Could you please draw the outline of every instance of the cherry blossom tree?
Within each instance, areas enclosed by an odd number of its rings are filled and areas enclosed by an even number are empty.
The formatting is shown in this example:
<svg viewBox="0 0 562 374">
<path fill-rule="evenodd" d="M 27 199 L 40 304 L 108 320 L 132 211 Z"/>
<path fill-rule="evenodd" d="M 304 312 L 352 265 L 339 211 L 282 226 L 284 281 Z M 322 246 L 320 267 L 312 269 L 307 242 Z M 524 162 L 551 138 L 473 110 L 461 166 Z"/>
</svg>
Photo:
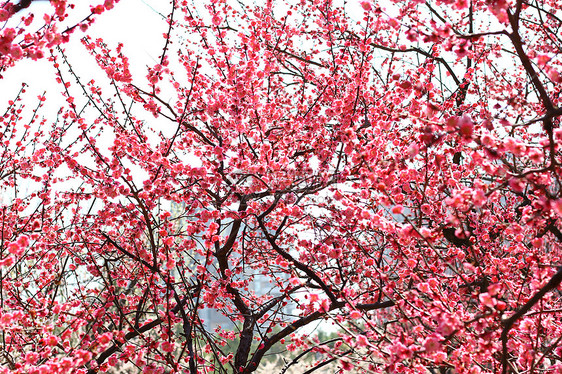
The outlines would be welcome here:
<svg viewBox="0 0 562 374">
<path fill-rule="evenodd" d="M 111 45 L 93 34 L 82 38 L 82 45 L 100 69 L 97 75 L 72 63 L 76 50 L 65 50 L 43 33 L 34 46 L 48 50 L 65 102 L 56 117 L 40 115 L 51 98 L 40 97 L 36 104 L 22 92 L 8 104 L 1 123 L 0 182 L 1 190 L 0 303 L 1 373 L 93 373 L 120 370 L 147 373 L 249 373 L 258 371 L 268 356 L 277 353 L 285 357 L 285 373 L 304 355 L 315 356 L 309 374 L 335 362 L 340 371 L 422 373 L 560 372 L 562 368 L 561 224 L 562 198 L 560 175 L 562 56 L 560 1 L 340 1 L 318 0 L 245 2 L 172 0 L 158 60 L 138 76 L 123 44 Z M 305 332 L 320 322 L 337 326 L 337 337 L 324 340 Z M 212 327 L 201 315 L 210 308 L 223 314 L 232 324 Z M 32 59 L 34 48 L 2 41 L 7 47 L 3 59 L 18 59 L 17 45 Z"/>
</svg>

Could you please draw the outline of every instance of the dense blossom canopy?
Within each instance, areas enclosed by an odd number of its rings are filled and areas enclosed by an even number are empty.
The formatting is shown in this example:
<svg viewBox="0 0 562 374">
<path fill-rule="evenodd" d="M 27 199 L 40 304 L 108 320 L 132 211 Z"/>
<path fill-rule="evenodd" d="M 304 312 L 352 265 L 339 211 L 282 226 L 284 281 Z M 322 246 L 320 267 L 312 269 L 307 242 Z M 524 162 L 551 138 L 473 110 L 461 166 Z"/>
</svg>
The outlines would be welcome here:
<svg viewBox="0 0 562 374">
<path fill-rule="evenodd" d="M 307 356 L 308 373 L 332 364 L 332 372 L 435 373 L 562 372 L 562 222 L 561 162 L 562 20 L 561 0 L 397 0 L 171 1 L 158 58 L 140 74 L 126 52 L 127 40 L 113 46 L 87 30 L 93 16 L 113 8 L 115 1 L 91 2 L 90 15 L 61 32 L 59 28 L 74 8 L 69 0 L 50 0 L 52 10 L 38 27 L 33 18 L 35 1 L 4 2 L 0 14 L 0 54 L 2 75 L 29 59 L 49 59 L 64 99 L 58 114 L 42 115 L 55 95 L 36 100 L 22 91 L 5 105 L 0 127 L 0 373 L 88 373 L 125 371 L 148 373 L 249 373 L 261 370 L 272 353 L 284 358 L 286 373 Z M 97 73 L 72 63 L 74 56 L 87 54 L 99 67 Z M 202 317 L 211 308 L 231 322 L 215 327 Z M 335 332 L 329 341 L 309 331 L 320 322 Z M 82 49 L 64 49 L 63 41 L 82 37 Z"/>
</svg>

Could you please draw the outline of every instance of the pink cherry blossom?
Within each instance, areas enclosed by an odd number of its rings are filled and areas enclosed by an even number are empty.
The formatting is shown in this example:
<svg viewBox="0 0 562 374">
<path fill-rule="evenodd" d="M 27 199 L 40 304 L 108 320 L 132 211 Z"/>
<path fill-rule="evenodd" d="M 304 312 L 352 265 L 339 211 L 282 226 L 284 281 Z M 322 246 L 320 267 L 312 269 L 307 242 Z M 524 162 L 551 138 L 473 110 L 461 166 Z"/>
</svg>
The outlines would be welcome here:
<svg viewBox="0 0 562 374">
<path fill-rule="evenodd" d="M 0 7 L 0 72 L 4 78 L 21 71 L 25 86 L 6 87 L 0 123 L 0 322 L 4 354 L 0 356 L 0 367 L 15 373 L 95 373 L 137 367 L 141 372 L 262 373 L 279 358 L 275 371 L 304 372 L 324 367 L 329 372 L 409 373 L 438 372 L 557 372 L 560 358 L 562 220 L 561 86 L 562 58 L 556 32 L 562 25 L 554 11 L 562 7 L 560 0 L 531 4 L 492 0 L 479 2 L 445 0 L 357 1 L 343 7 L 331 1 L 242 2 L 231 0 L 171 2 L 158 22 L 103 39 L 94 21 L 126 9 L 115 0 L 75 2 L 52 0 L 44 3 L 10 1 Z M 46 93 L 25 74 L 30 58 L 51 66 L 44 79 L 57 84 Z M 155 34 L 141 43 L 153 60 L 143 64 L 131 35 Z M 64 48 L 73 37 L 82 48 Z"/>
</svg>

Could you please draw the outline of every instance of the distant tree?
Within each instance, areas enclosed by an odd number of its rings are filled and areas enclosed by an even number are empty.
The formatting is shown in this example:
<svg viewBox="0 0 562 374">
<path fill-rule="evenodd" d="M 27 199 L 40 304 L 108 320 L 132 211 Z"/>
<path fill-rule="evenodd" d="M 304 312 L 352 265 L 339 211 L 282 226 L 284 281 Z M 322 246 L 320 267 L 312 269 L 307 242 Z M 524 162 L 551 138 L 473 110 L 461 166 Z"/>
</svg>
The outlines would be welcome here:
<svg viewBox="0 0 562 374">
<path fill-rule="evenodd" d="M 310 349 L 328 361 L 355 372 L 454 373 L 558 372 L 562 371 L 561 218 L 562 214 L 560 109 L 562 51 L 560 1 L 337 1 L 321 0 L 246 2 L 173 0 L 160 56 L 144 77 L 133 75 L 123 45 L 109 46 L 92 34 L 82 42 L 108 79 L 72 64 L 72 51 L 39 42 L 36 48 L 50 48 L 66 102 L 56 118 L 40 118 L 43 96 L 36 107 L 23 93 L 10 103 L 0 123 L 1 244 L 0 249 L 0 373 L 97 373 L 125 363 L 144 373 L 249 373 L 258 370 L 266 355 L 282 350 L 304 352 Z M 321 321 L 338 325 L 340 337 L 330 343 L 308 339 L 300 331 Z M 235 327 L 210 330 L 199 312 L 213 307 L 231 319 Z M 256 294 L 250 284 L 258 275 L 269 280 L 269 290 Z M 10 42 L 9 61 L 18 45 L 31 57 L 35 47 Z"/>
</svg>

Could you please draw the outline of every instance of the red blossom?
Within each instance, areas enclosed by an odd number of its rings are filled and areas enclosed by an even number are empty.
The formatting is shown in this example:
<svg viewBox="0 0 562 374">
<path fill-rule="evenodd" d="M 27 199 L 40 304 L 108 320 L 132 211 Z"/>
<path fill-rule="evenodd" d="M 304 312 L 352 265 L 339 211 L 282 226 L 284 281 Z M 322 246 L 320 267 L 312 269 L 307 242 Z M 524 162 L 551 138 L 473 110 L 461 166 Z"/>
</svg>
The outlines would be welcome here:
<svg viewBox="0 0 562 374">
<path fill-rule="evenodd" d="M 556 372 L 560 359 L 561 311 L 562 197 L 560 49 L 553 31 L 562 28 L 552 9 L 562 8 L 559 1 L 529 6 L 503 1 L 406 0 L 383 3 L 355 1 L 358 16 L 330 1 L 245 3 L 232 0 L 174 2 L 162 21 L 161 42 L 149 66 L 140 65 L 132 42 L 122 33 L 122 44 L 96 35 L 92 16 L 121 10 L 113 0 L 87 2 L 83 8 L 62 0 L 51 0 L 43 17 L 33 18 L 36 4 L 9 2 L 0 9 L 0 47 L 2 74 L 11 74 L 8 66 L 47 56 L 59 88 L 39 95 L 25 86 L 5 103 L 0 120 L 0 322 L 6 354 L 0 356 L 0 366 L 18 373 L 91 373 L 135 366 L 146 372 L 261 372 L 269 355 L 285 346 L 299 361 L 285 357 L 287 373 L 301 362 L 333 371 L 422 373 L 427 371 Z M 91 33 L 81 41 L 84 49 L 56 48 L 73 37 L 75 27 Z M 330 339 L 315 331 L 325 325 L 337 330 Z M 89 58 L 93 64 L 76 65 L 80 58 Z"/>
</svg>

